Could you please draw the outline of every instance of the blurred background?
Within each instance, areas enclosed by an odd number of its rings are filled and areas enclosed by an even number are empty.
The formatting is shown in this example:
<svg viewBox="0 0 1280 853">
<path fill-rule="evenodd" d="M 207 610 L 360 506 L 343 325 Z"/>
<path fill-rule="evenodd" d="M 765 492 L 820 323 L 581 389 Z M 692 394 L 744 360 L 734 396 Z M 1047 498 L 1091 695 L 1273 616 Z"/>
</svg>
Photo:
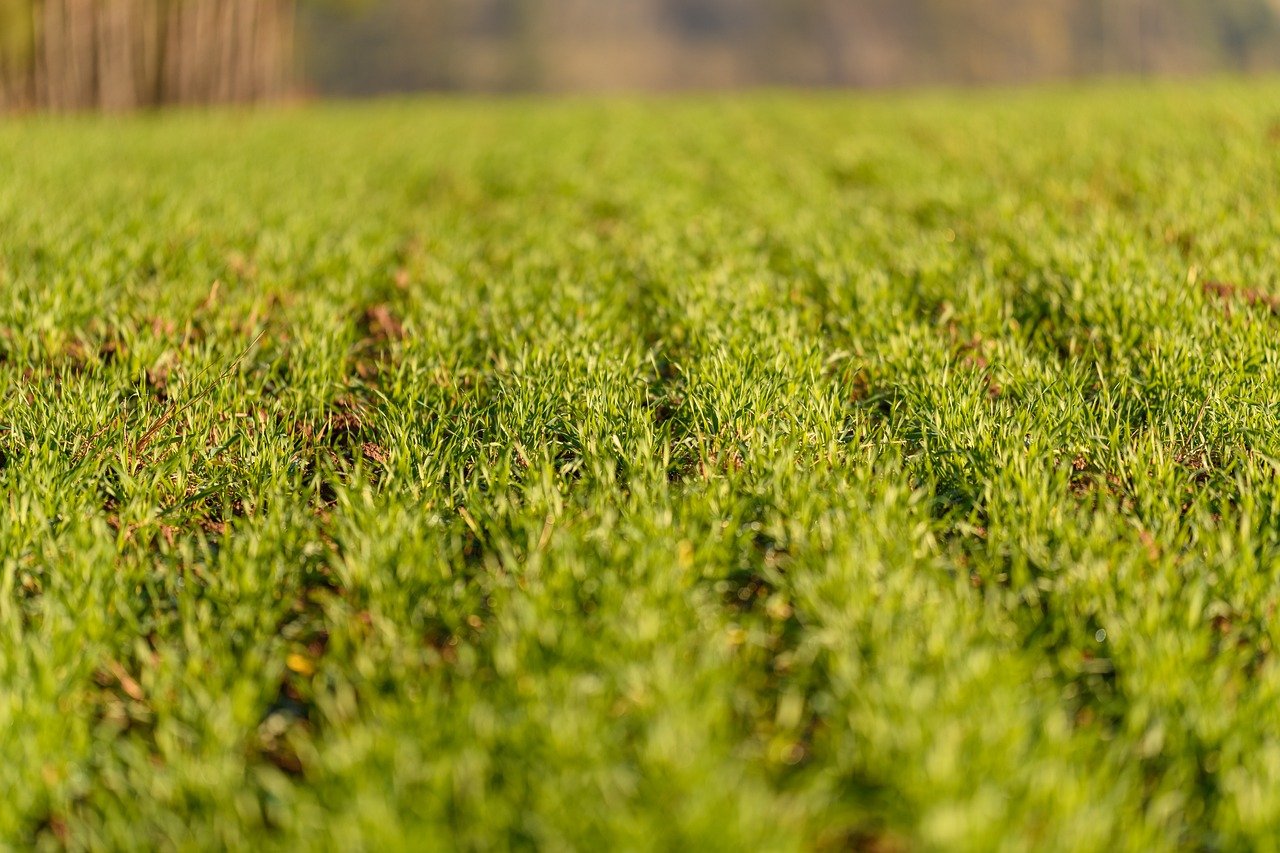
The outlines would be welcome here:
<svg viewBox="0 0 1280 853">
<path fill-rule="evenodd" d="M 972 85 L 1097 76 L 1190 75 L 1220 72 L 1263 72 L 1280 67 L 1280 0 L 0 0 L 0 105 L 15 109 L 128 109 L 156 104 L 242 102 L 292 95 L 355 96 L 418 91 L 658 91 L 775 86 L 820 87 L 891 87 L 930 84 Z"/>
<path fill-rule="evenodd" d="M 1280 66 L 1280 0 L 384 0 L 354 14 L 340 14 L 332 7 L 313 7 L 306 17 L 306 56 L 312 82 L 321 92 L 356 94 L 423 89 L 541 90 L 684 89 L 762 86 L 885 87 L 935 83 L 982 84 L 1097 75 L 1198 74 L 1224 70 L 1258 71 Z"/>
</svg>

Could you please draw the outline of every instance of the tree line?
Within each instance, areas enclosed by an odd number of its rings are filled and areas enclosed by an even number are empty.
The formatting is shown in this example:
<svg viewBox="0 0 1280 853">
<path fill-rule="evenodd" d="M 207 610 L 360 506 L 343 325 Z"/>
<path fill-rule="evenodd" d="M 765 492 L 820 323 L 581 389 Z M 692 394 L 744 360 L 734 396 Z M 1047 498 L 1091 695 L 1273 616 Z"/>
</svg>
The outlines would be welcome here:
<svg viewBox="0 0 1280 853">
<path fill-rule="evenodd" d="M 354 93 L 395 89 L 497 89 L 666 88 L 751 85 L 889 86 L 932 82 L 985 83 L 1096 75 L 1176 74 L 1280 68 L 1280 0 L 626 0 L 381 0 L 356 18 L 311 12 L 311 73 L 323 88 Z"/>
<path fill-rule="evenodd" d="M 326 94 L 426 89 L 512 89 L 675 88 L 766 85 L 885 86 L 938 82 L 985 83 L 1104 74 L 1151 74 L 1280 68 L 1280 0 L 308 0 L 295 9 L 296 0 L 0 0 L 0 109 L 123 110 L 157 105 L 232 103 L 274 98 L 296 90 L 300 66 L 306 64 L 307 84 Z"/>
<path fill-rule="evenodd" d="M 0 0 L 0 109 L 65 111 L 94 109 L 120 111 L 165 104 L 204 104 L 246 102 L 281 96 L 294 85 L 295 0 Z"/>
</svg>

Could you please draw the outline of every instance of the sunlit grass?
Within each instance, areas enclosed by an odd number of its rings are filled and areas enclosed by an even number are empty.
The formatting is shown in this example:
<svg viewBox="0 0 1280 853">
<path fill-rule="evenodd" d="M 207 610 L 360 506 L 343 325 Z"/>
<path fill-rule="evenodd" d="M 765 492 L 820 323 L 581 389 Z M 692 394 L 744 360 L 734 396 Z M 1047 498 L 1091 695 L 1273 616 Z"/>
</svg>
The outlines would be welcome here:
<svg viewBox="0 0 1280 853">
<path fill-rule="evenodd" d="M 1280 668 L 1272 656 L 1280 569 L 1280 280 L 1276 85 L 1226 85 L 992 94 L 554 102 L 409 102 L 276 113 L 17 122 L 0 130 L 0 837 L 17 846 L 716 849 L 1231 849 L 1271 844 L 1280 820 Z"/>
</svg>

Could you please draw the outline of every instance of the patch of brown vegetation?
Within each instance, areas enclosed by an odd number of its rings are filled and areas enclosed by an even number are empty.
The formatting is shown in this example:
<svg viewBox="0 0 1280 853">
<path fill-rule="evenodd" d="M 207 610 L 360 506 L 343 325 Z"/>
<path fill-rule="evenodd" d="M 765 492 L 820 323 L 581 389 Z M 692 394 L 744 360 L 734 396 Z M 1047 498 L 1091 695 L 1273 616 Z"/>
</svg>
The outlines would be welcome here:
<svg viewBox="0 0 1280 853">
<path fill-rule="evenodd" d="M 1145 528 L 1138 530 L 1139 540 L 1142 544 L 1149 560 L 1153 562 L 1157 561 L 1162 555 L 1163 551 L 1153 534 Z"/>
<path fill-rule="evenodd" d="M 146 372 L 146 382 L 149 389 L 162 401 L 168 401 L 168 391 L 176 366 L 177 358 L 174 353 L 170 352 L 165 354 L 150 368 Z"/>
<path fill-rule="evenodd" d="M 871 380 L 866 371 L 860 369 L 855 372 L 846 384 L 848 399 L 849 404 L 858 404 L 870 398 L 872 391 Z"/>
<path fill-rule="evenodd" d="M 47 834 L 53 838 L 57 843 L 65 848 L 69 848 L 72 839 L 68 825 L 65 819 L 55 812 L 50 812 L 37 824 L 36 831 L 37 837 Z"/>
<path fill-rule="evenodd" d="M 169 317 L 157 317 L 150 318 L 150 325 L 152 333 L 157 337 L 166 339 L 175 337 L 178 328 L 176 323 Z"/>
<path fill-rule="evenodd" d="M 358 324 L 362 337 L 351 349 L 351 372 L 362 382 L 375 384 L 385 368 L 387 362 L 393 355 L 392 345 L 406 339 L 407 334 L 403 321 L 390 305 L 383 303 L 369 306 L 359 315 Z"/>
<path fill-rule="evenodd" d="M 1202 289 L 1205 295 L 1220 301 L 1229 309 L 1233 304 L 1240 303 L 1250 307 L 1260 307 L 1265 308 L 1273 314 L 1280 315 L 1280 297 L 1255 288 L 1247 288 L 1236 284 L 1212 280 L 1204 282 Z"/>
<path fill-rule="evenodd" d="M 1069 488 L 1073 496 L 1083 501 L 1090 500 L 1096 502 L 1105 497 L 1118 498 L 1124 511 L 1130 511 L 1136 506 L 1123 478 L 1116 473 L 1096 469 L 1084 455 L 1076 455 L 1070 463 L 1071 475 Z"/>
<path fill-rule="evenodd" d="M 390 456 L 385 449 L 373 442 L 364 442 L 362 446 L 362 450 L 364 457 L 379 464 L 386 464 Z"/>
<path fill-rule="evenodd" d="M 313 444 L 354 439 L 366 425 L 368 411 L 364 403 L 350 394 L 342 394 L 335 398 L 319 420 L 296 420 L 290 427 L 290 432 L 308 444 Z M 280 413 L 279 418 L 285 417 Z"/>
<path fill-rule="evenodd" d="M 366 333 L 371 340 L 376 343 L 383 343 L 403 340 L 405 336 L 405 330 L 402 322 L 387 304 L 380 304 L 367 308 L 363 315 L 363 321 Z"/>
<path fill-rule="evenodd" d="M 1241 673 L 1246 679 L 1252 679 L 1270 659 L 1274 647 L 1265 626 L 1274 616 L 1275 604 L 1268 605 L 1264 614 L 1251 615 L 1238 610 L 1223 602 L 1218 602 L 1208 607 L 1208 626 L 1212 634 L 1211 655 L 1215 657 L 1230 654 L 1238 656 L 1242 666 Z"/>
<path fill-rule="evenodd" d="M 238 251 L 232 251 L 225 258 L 226 267 L 236 278 L 243 281 L 252 282 L 258 277 L 259 270 L 253 259 Z"/>
<path fill-rule="evenodd" d="M 1003 388 L 995 381 L 988 356 L 995 346 L 995 342 L 985 339 L 979 334 L 965 336 L 956 322 L 950 321 L 946 324 L 947 335 L 952 344 L 953 350 L 962 367 L 981 375 L 986 385 L 988 399 L 994 401 L 1003 394 Z M 944 306 L 944 313 L 950 313 L 950 306 Z"/>
<path fill-rule="evenodd" d="M 52 370 L 64 367 L 77 374 L 88 372 L 111 364 L 124 355 L 125 349 L 122 337 L 118 330 L 103 328 L 99 325 L 80 336 L 67 340 L 59 346 L 54 343 L 52 356 L 45 368 Z M 40 364 L 28 368 L 28 379 L 42 372 Z"/>
<path fill-rule="evenodd" d="M 720 475 L 739 472 L 745 467 L 745 462 L 741 454 L 735 449 L 712 449 L 698 459 L 695 467 L 699 477 L 704 480 L 710 480 Z"/>
<path fill-rule="evenodd" d="M 148 731 L 153 723 L 153 712 L 146 694 L 139 681 L 118 661 L 110 660 L 95 672 L 93 679 L 98 690 L 90 696 L 98 720 L 121 732 L 137 729 Z"/>
</svg>

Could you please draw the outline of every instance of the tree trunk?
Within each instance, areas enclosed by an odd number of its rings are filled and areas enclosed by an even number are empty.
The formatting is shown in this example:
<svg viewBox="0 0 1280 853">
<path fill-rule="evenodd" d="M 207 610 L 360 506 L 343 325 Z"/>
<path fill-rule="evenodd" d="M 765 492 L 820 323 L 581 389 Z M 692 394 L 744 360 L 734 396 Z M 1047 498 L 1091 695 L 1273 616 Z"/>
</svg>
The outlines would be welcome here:
<svg viewBox="0 0 1280 853">
<path fill-rule="evenodd" d="M 293 44 L 296 14 L 293 0 L 7 0 L 12 3 L 0 25 L 0 112 L 32 108 L 54 111 L 95 109 L 116 112 L 163 104 L 247 103 L 289 94 L 294 78 Z"/>
</svg>

